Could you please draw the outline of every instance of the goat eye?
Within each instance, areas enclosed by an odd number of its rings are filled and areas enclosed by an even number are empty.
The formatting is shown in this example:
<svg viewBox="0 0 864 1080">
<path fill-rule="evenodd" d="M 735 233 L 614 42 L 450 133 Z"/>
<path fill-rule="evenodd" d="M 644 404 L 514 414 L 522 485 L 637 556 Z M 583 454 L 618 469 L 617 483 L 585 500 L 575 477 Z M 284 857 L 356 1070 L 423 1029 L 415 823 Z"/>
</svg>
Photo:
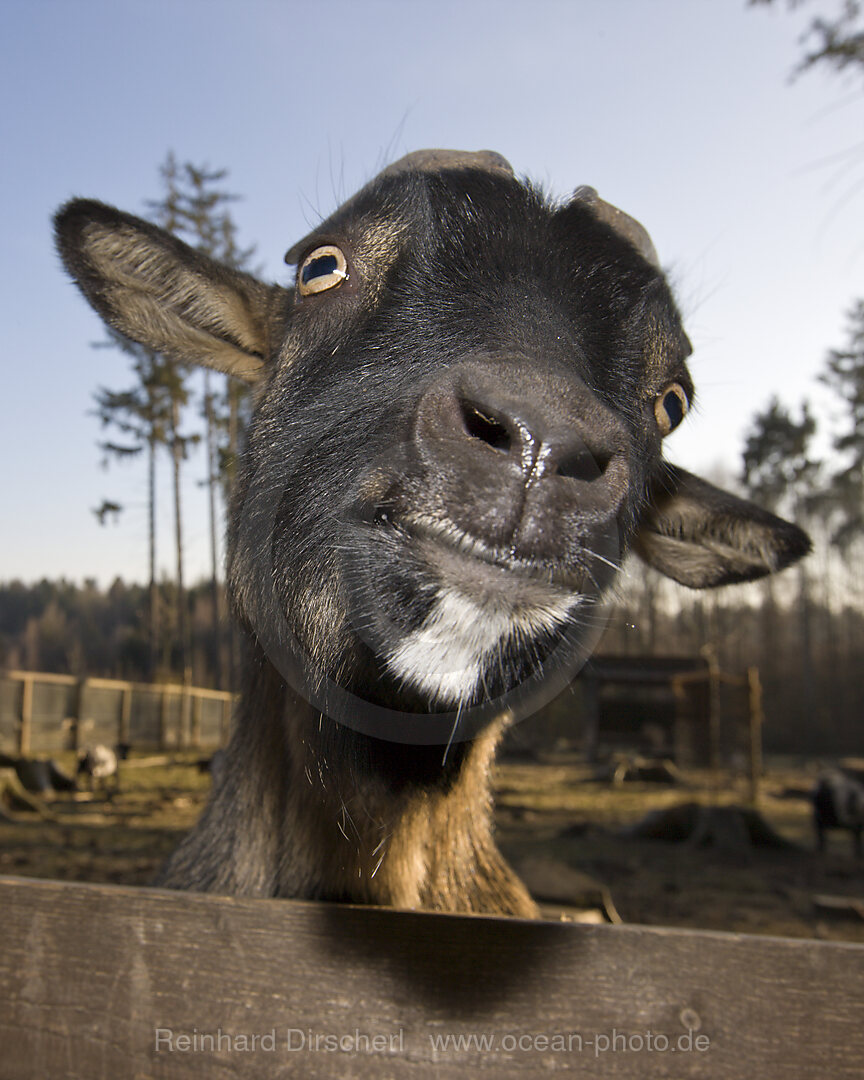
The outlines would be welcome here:
<svg viewBox="0 0 864 1080">
<path fill-rule="evenodd" d="M 337 246 L 325 245 L 315 249 L 306 256 L 299 268 L 297 278 L 298 288 L 301 296 L 308 296 L 338 287 L 348 276 L 347 261 L 344 254 Z"/>
<path fill-rule="evenodd" d="M 666 436 L 678 426 L 686 415 L 689 409 L 689 401 L 683 388 L 677 383 L 672 383 L 656 398 L 654 406 L 655 417 L 662 437 Z"/>
</svg>

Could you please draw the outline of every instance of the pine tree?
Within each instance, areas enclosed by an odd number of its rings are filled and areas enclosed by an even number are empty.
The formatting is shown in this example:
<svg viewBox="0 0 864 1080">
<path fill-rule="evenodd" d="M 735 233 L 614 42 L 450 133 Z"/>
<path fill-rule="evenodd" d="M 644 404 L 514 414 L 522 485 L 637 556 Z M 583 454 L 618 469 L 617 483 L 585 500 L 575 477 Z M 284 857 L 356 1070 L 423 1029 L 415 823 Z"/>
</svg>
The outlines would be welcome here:
<svg viewBox="0 0 864 1080">
<path fill-rule="evenodd" d="M 184 681 L 190 682 L 192 657 L 191 620 L 185 579 L 181 472 L 190 450 L 201 438 L 200 434 L 183 430 L 183 419 L 193 396 L 190 368 L 152 353 L 109 329 L 109 344 L 130 356 L 137 383 L 124 392 L 101 389 L 96 394 L 96 412 L 104 426 L 113 426 L 124 439 L 99 443 L 107 458 L 129 459 L 148 451 L 150 608 L 149 631 L 152 665 L 155 673 L 160 642 L 156 569 L 156 457 L 159 446 L 167 447 L 172 463 L 176 561 L 176 582 L 173 590 L 176 632 L 175 649 Z M 239 269 L 248 266 L 255 248 L 240 248 L 229 206 L 239 197 L 221 189 L 228 172 L 188 163 L 180 165 L 171 153 L 160 168 L 163 196 L 146 204 L 153 220 L 202 252 Z M 224 684 L 222 649 L 223 602 L 219 583 L 218 520 L 217 496 L 221 486 L 224 498 L 229 497 L 240 432 L 249 405 L 246 385 L 228 378 L 222 395 L 214 391 L 211 372 L 203 375 L 202 414 L 205 424 L 210 520 L 211 572 L 210 586 L 214 619 L 216 685 Z M 122 511 L 122 505 L 107 499 L 95 512 L 101 523 Z"/>
<path fill-rule="evenodd" d="M 864 75 L 864 4 L 859 0 L 837 0 L 833 16 L 818 15 L 813 17 L 803 40 L 811 43 L 795 71 L 802 72 L 816 65 L 826 65 L 840 72 L 855 69 Z M 770 6 L 775 0 L 749 0 L 752 6 Z M 788 7 L 798 7 L 802 0 L 788 0 Z"/>
<path fill-rule="evenodd" d="M 254 247 L 242 248 L 237 244 L 237 231 L 229 207 L 239 197 L 221 188 L 228 172 L 188 163 L 179 164 L 170 152 L 160 170 L 165 190 L 163 199 L 148 204 L 158 223 L 202 252 L 234 268 L 247 268 L 254 253 Z M 248 388 L 241 382 L 226 376 L 223 396 L 212 390 L 213 374 L 206 370 L 203 374 L 203 416 L 205 421 L 209 502 L 211 560 L 211 593 L 214 621 L 215 662 L 217 687 L 223 686 L 225 665 L 221 653 L 221 628 L 224 623 L 222 595 L 218 579 L 219 575 L 217 490 L 221 483 L 226 501 L 230 498 L 240 431 L 248 401 Z"/>
<path fill-rule="evenodd" d="M 160 645 L 159 592 L 156 577 L 156 458 L 158 447 L 167 444 L 170 405 L 165 364 L 158 355 L 129 340 L 109 328 L 109 340 L 99 345 L 116 347 L 131 357 L 137 383 L 128 390 L 116 392 L 102 387 L 95 393 L 96 413 L 103 427 L 115 427 L 128 441 L 120 443 L 109 440 L 98 443 L 109 461 L 111 457 L 124 460 L 136 457 L 146 450 L 148 465 L 148 610 L 147 629 L 149 660 L 149 678 L 156 678 Z M 118 516 L 124 506 L 110 500 L 103 500 L 103 505 L 94 512 L 102 525 L 109 515 Z"/>
<path fill-rule="evenodd" d="M 800 420 L 795 420 L 789 410 L 774 396 L 764 411 L 755 415 L 745 439 L 741 479 L 750 497 L 767 509 L 789 514 L 798 521 L 806 518 L 813 503 L 821 464 L 811 456 L 810 449 L 817 425 L 806 402 L 802 404 Z M 800 662 L 796 665 L 801 675 L 804 723 L 811 722 L 816 713 L 816 698 L 813 670 L 812 598 L 806 559 L 798 565 L 798 598 L 800 649 Z M 764 639 L 776 644 L 766 655 L 769 679 L 790 668 L 789 660 L 778 655 L 779 620 L 773 578 L 765 578 L 762 617 Z"/>
<path fill-rule="evenodd" d="M 800 513 L 804 495 L 808 493 L 819 464 L 809 456 L 809 447 L 816 430 L 816 423 L 806 402 L 801 405 L 801 421 L 794 420 L 788 409 L 774 396 L 764 411 L 755 415 L 745 439 L 741 480 L 751 497 L 760 504 L 777 512 L 785 506 L 788 512 Z"/>
<path fill-rule="evenodd" d="M 836 392 L 846 411 L 846 428 L 832 440 L 834 447 L 841 455 L 844 464 L 832 475 L 829 492 L 830 498 L 840 517 L 840 524 L 834 534 L 834 540 L 846 550 L 853 541 L 864 536 L 864 300 L 857 300 L 848 315 L 848 342 L 846 347 L 829 351 L 821 381 Z"/>
</svg>

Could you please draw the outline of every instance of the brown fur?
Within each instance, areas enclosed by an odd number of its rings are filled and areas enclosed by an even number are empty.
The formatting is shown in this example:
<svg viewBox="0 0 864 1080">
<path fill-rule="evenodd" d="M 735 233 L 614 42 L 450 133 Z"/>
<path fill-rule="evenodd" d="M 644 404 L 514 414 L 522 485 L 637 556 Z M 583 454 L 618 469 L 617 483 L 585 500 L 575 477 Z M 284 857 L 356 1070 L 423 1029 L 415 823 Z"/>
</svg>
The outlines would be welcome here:
<svg viewBox="0 0 864 1080">
<path fill-rule="evenodd" d="M 241 702 L 234 735 L 227 753 L 229 767 L 195 831 L 188 836 L 163 869 L 155 884 L 170 887 L 191 887 L 238 895 L 319 898 L 451 912 L 490 912 L 535 918 L 537 909 L 527 890 L 499 852 L 493 837 L 491 766 L 507 718 L 503 717 L 470 745 L 450 750 L 463 756 L 446 785 L 409 785 L 396 792 L 386 778 L 352 766 L 351 759 L 334 759 L 320 751 L 321 716 L 284 684 L 269 664 Z M 433 751 L 443 759 L 443 747 Z"/>
</svg>

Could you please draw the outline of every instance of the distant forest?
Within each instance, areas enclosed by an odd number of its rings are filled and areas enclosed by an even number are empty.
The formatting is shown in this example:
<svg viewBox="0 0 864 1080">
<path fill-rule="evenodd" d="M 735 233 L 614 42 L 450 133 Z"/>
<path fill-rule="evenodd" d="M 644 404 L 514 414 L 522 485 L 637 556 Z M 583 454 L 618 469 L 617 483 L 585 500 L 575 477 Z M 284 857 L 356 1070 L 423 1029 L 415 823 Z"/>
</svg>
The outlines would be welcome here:
<svg viewBox="0 0 864 1080">
<path fill-rule="evenodd" d="M 157 589 L 157 602 L 161 617 L 160 651 L 152 663 L 149 628 L 150 586 L 123 583 L 119 578 L 105 591 L 90 579 L 79 585 L 65 580 L 54 582 L 44 580 L 28 586 L 17 581 L 0 585 L 0 668 L 42 671 L 140 681 L 180 681 L 184 669 L 176 626 L 176 588 L 172 582 L 162 582 Z M 211 581 L 185 590 L 186 607 L 193 637 L 191 685 L 229 689 L 231 636 L 229 625 L 215 623 Z"/>
<path fill-rule="evenodd" d="M 818 553 L 805 563 L 806 570 L 789 572 L 768 583 L 699 592 L 684 590 L 634 562 L 624 577 L 597 652 L 605 654 L 696 656 L 707 647 L 714 649 L 723 671 L 741 675 L 749 665 L 758 666 L 765 692 L 765 747 L 776 752 L 827 754 L 864 754 L 864 607 L 839 559 L 820 559 Z M 146 681 L 152 677 L 179 681 L 182 670 L 174 613 L 176 600 L 171 582 L 162 582 L 158 595 L 164 630 L 156 672 L 152 672 L 148 630 L 150 589 L 117 580 L 105 591 L 89 581 L 80 586 L 66 581 L 0 584 L 0 668 L 45 671 Z M 195 685 L 231 688 L 231 630 L 225 621 L 215 632 L 211 582 L 204 582 L 185 591 L 192 645 L 191 682 Z"/>
</svg>

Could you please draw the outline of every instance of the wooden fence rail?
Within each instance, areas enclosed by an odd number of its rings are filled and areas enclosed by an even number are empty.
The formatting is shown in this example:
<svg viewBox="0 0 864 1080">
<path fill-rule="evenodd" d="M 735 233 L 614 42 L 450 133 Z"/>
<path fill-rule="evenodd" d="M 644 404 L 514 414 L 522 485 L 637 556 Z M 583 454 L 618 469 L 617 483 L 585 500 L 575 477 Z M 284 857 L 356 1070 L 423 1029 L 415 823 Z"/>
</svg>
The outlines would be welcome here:
<svg viewBox="0 0 864 1080">
<path fill-rule="evenodd" d="M 149 684 L 23 671 L 1 671 L 0 676 L 0 752 L 30 756 L 47 755 L 98 743 L 110 745 L 124 743 L 137 749 L 154 750 L 190 749 L 213 750 L 226 743 L 235 696 L 227 692 L 177 684 Z"/>
<path fill-rule="evenodd" d="M 4 1080 L 100 1080 L 190 1078 L 282 1077 L 399 1080 L 477 1076 L 504 1080 L 566 1072 L 589 1078 L 709 1078 L 713 1080 L 860 1080 L 864 1063 L 864 951 L 863 946 L 630 926 L 612 927 L 414 913 L 303 902 L 238 899 L 130 888 L 0 878 L 0 1077 Z"/>
</svg>

